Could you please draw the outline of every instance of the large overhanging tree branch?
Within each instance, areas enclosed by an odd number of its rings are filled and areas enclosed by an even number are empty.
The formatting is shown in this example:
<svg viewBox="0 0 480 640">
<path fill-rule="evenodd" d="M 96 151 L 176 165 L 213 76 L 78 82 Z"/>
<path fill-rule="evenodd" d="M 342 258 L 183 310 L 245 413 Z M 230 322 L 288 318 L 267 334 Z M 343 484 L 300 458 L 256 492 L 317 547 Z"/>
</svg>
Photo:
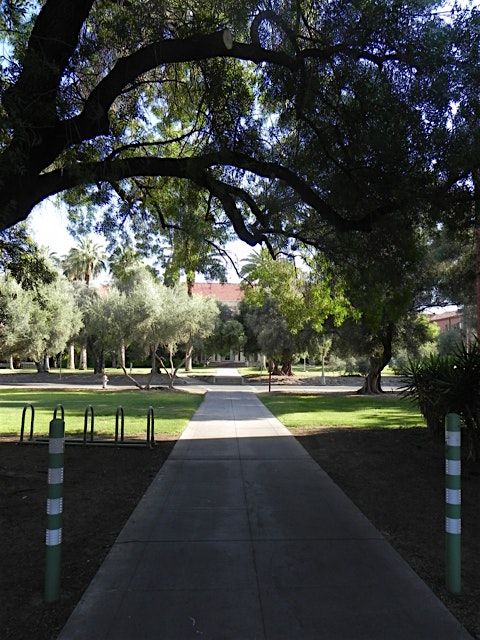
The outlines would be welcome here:
<svg viewBox="0 0 480 640">
<path fill-rule="evenodd" d="M 377 212 L 373 212 L 362 219 L 350 220 L 341 216 L 303 179 L 287 168 L 275 163 L 259 160 L 238 152 L 221 151 L 217 153 L 188 158 L 164 158 L 142 157 L 78 164 L 46 173 L 33 180 L 17 204 L 16 216 L 25 218 L 34 206 L 47 197 L 78 186 L 106 182 L 116 182 L 123 179 L 139 176 L 173 177 L 190 179 L 211 191 L 227 208 L 226 213 L 234 225 L 238 233 L 242 233 L 242 223 L 239 218 L 240 213 L 234 203 L 233 196 L 238 197 L 239 191 L 234 187 L 208 177 L 205 170 L 217 166 L 233 167 L 251 172 L 264 178 L 278 179 L 293 189 L 303 201 L 315 211 L 321 220 L 341 230 L 368 230 Z M 251 244 L 259 243 L 264 238 L 244 235 L 243 239 Z"/>
<path fill-rule="evenodd" d="M 47 197 L 75 187 L 122 180 L 140 176 L 177 177 L 192 180 L 205 188 L 222 203 L 236 231 L 251 243 L 262 241 L 269 226 L 247 191 L 211 177 L 209 170 L 215 167 L 230 167 L 253 173 L 263 178 L 278 180 L 295 192 L 300 200 L 316 213 L 318 219 L 341 230 L 368 230 L 377 217 L 395 208 L 395 203 L 389 201 L 360 216 L 346 217 L 335 210 L 305 178 L 278 162 L 269 162 L 251 155 L 225 150 L 188 157 L 152 158 L 153 148 L 142 157 L 112 159 L 111 148 L 97 160 L 72 163 L 72 153 L 89 141 L 96 141 L 104 136 L 115 137 L 111 121 L 117 99 L 140 85 L 149 73 L 183 63 L 192 63 L 223 58 L 277 66 L 305 78 L 305 60 L 314 60 L 318 63 L 332 63 L 339 57 L 355 60 L 364 60 L 381 68 L 386 62 L 416 63 L 404 53 L 378 46 L 377 40 L 367 43 L 318 41 L 314 46 L 304 47 L 286 21 L 269 11 L 259 11 L 251 24 L 251 43 L 236 42 L 228 29 L 177 37 L 174 30 L 150 43 L 142 43 L 136 50 L 109 61 L 103 74 L 90 89 L 92 76 L 83 88 L 83 106 L 69 111 L 74 116 L 61 118 L 57 108 L 65 87 L 65 78 L 76 75 L 70 65 L 82 41 L 82 33 L 92 11 L 100 6 L 92 0 L 46 0 L 35 21 L 25 52 L 20 61 L 21 69 L 16 79 L 4 93 L 2 100 L 10 138 L 4 137 L 4 147 L 0 157 L 0 229 L 5 229 L 24 219 L 35 205 Z M 260 27 L 265 21 L 286 36 L 289 46 L 276 50 L 267 49 L 261 44 Z M 253 229 L 243 218 L 239 202 L 245 204 L 258 223 Z M 120 142 L 123 147 L 131 150 L 142 143 L 134 139 Z"/>
</svg>

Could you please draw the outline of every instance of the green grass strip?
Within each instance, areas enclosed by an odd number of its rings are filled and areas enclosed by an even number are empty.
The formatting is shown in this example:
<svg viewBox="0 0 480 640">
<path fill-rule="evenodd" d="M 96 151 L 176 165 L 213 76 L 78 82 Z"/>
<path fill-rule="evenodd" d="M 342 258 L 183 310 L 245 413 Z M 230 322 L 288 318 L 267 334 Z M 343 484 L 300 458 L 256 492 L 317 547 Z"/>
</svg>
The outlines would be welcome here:
<svg viewBox="0 0 480 640">
<path fill-rule="evenodd" d="M 314 428 L 331 426 L 335 427 L 384 428 L 412 427 L 425 425 L 423 418 L 418 410 L 408 402 L 392 395 L 378 396 L 340 395 L 335 394 L 315 395 L 271 394 L 261 393 L 258 397 L 273 414 L 288 428 Z"/>
<path fill-rule="evenodd" d="M 150 405 L 154 408 L 155 420 L 155 433 L 175 436 L 181 433 L 203 399 L 204 395 L 163 391 L 142 392 L 138 391 L 100 391 L 81 390 L 63 391 L 41 390 L 15 390 L 0 390 L 0 435 L 20 435 L 20 430 L 22 410 L 26 403 L 31 403 L 35 408 L 35 424 L 34 435 L 47 435 L 49 423 L 53 416 L 53 410 L 56 404 L 62 404 L 65 410 L 66 436 L 77 436 L 83 434 L 84 414 L 86 406 L 92 405 L 95 413 L 95 433 L 103 437 L 113 437 L 115 430 L 115 414 L 118 406 L 123 406 L 125 417 L 125 437 L 145 437 L 146 432 L 147 410 Z M 30 414 L 28 410 L 25 422 L 25 437 L 28 437 L 30 425 Z"/>
</svg>

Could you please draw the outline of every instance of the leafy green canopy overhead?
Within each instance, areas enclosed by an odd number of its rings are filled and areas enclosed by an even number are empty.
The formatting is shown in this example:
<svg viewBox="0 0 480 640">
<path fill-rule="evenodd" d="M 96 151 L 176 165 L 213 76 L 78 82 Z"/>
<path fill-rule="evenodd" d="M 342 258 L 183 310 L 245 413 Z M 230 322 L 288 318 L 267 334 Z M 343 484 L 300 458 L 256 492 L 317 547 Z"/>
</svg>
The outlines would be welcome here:
<svg viewBox="0 0 480 640">
<path fill-rule="evenodd" d="M 251 245 L 274 238 L 294 238 L 318 245 L 318 231 L 329 225 L 341 230 L 368 230 L 381 217 L 446 212 L 468 216 L 468 176 L 478 156 L 464 129 L 473 122 L 465 116 L 472 93 L 464 87 L 479 80 L 473 72 L 477 65 L 479 24 L 478 13 L 454 13 L 450 22 L 437 15 L 441 2 L 381 0 L 322 1 L 278 0 L 271 2 L 212 0 L 206 2 L 146 0 L 46 0 L 42 2 L 16 1 L 3 3 L 2 28 L 6 55 L 1 66 L 0 153 L 0 230 L 22 221 L 36 204 L 51 195 L 62 193 L 74 204 L 107 205 L 104 229 L 113 231 L 128 218 L 167 225 L 178 225 L 178 216 L 159 204 L 156 195 L 168 179 L 188 180 L 209 204 L 204 215 L 213 228 L 228 221 L 238 236 Z M 452 99 L 463 105 L 458 118 L 452 110 Z"/>
</svg>

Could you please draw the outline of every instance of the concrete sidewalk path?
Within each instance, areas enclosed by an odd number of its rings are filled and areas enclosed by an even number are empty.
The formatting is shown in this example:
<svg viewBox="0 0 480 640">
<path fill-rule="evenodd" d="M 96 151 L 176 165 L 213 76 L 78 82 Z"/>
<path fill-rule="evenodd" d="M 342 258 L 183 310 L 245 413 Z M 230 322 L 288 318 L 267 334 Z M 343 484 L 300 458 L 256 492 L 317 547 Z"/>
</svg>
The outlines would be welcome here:
<svg viewBox="0 0 480 640">
<path fill-rule="evenodd" d="M 62 640 L 451 640 L 471 638 L 451 614 L 319 466 L 248 389 L 225 391 L 210 391 L 126 525 L 59 637 Z"/>
</svg>

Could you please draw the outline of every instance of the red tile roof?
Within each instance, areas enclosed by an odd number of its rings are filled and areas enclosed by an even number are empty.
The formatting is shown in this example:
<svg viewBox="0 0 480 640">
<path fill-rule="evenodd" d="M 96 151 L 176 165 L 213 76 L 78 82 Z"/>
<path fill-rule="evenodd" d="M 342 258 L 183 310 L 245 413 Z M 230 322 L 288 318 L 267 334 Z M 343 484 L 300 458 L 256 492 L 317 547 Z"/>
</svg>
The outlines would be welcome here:
<svg viewBox="0 0 480 640">
<path fill-rule="evenodd" d="M 195 283 L 193 289 L 193 293 L 203 296 L 210 296 L 215 298 L 221 302 L 239 302 L 243 299 L 244 294 L 239 284 L 229 283 Z"/>
<path fill-rule="evenodd" d="M 435 314 L 428 314 L 428 319 L 431 321 L 445 320 L 450 319 L 454 319 L 458 318 L 461 319 L 463 318 L 463 314 L 462 312 L 457 310 L 458 311 L 451 311 Z"/>
</svg>

